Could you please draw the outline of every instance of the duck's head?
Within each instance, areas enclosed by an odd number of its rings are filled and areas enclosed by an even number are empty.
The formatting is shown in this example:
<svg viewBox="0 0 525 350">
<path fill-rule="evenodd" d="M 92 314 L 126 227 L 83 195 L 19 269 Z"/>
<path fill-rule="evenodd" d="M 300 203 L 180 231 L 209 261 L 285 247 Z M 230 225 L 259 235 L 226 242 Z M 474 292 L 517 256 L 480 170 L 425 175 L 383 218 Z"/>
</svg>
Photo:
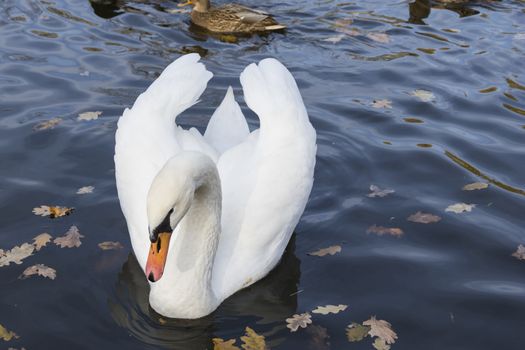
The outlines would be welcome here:
<svg viewBox="0 0 525 350">
<path fill-rule="evenodd" d="M 188 0 L 184 3 L 177 5 L 181 7 L 184 6 L 193 5 L 194 7 L 194 11 L 203 12 L 207 12 L 210 7 L 210 1 L 208 0 Z"/>
<path fill-rule="evenodd" d="M 174 161 L 168 161 L 155 177 L 149 190 L 147 198 L 147 211 L 149 230 L 149 236 L 151 243 L 145 270 L 148 280 L 152 282 L 156 282 L 162 277 L 168 255 L 168 251 L 172 234 L 174 230 L 190 208 L 194 193 L 193 185 L 186 176 L 181 176 L 180 165 L 174 164 Z"/>
</svg>

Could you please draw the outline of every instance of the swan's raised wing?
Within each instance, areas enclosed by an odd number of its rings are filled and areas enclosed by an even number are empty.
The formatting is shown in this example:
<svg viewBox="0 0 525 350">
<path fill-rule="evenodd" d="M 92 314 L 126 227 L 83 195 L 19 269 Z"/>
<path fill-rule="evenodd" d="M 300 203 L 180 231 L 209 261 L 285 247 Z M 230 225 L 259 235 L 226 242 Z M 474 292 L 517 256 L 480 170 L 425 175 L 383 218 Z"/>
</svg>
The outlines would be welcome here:
<svg viewBox="0 0 525 350">
<path fill-rule="evenodd" d="M 288 70 L 275 59 L 265 59 L 257 65 L 253 64 L 247 67 L 241 75 L 241 80 L 247 105 L 260 117 L 260 130 L 254 132 L 243 142 L 224 153 L 219 160 L 218 166 L 222 184 L 223 198 L 222 231 L 214 268 L 214 288 L 219 295 L 225 297 L 265 276 L 278 262 L 303 212 L 312 187 L 316 149 L 316 134 L 310 122 L 299 91 L 294 79 Z"/>
<path fill-rule="evenodd" d="M 194 131 L 185 131 L 176 127 L 175 117 L 198 101 L 212 75 L 199 61 L 200 57 L 196 54 L 190 54 L 182 57 L 170 64 L 145 92 L 138 97 L 131 109 L 126 109 L 118 122 L 118 129 L 116 133 L 115 164 L 116 184 L 122 210 L 126 218 L 134 251 L 140 265 L 144 268 L 150 243 L 148 237 L 148 229 L 146 209 L 146 198 L 152 180 L 168 159 L 183 149 L 199 149 L 203 147 L 202 136 L 196 136 Z M 203 149 L 203 153 L 212 152 L 211 149 Z"/>
</svg>

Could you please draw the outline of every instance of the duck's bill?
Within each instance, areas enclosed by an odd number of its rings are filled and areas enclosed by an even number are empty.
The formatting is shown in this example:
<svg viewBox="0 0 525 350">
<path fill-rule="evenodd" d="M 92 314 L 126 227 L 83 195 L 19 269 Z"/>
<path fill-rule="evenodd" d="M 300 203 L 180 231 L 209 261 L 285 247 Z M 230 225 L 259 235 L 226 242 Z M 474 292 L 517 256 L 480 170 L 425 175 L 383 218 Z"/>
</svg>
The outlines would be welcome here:
<svg viewBox="0 0 525 350">
<path fill-rule="evenodd" d="M 151 244 L 146 266 L 146 275 L 149 281 L 154 282 L 158 281 L 162 277 L 164 270 L 168 253 L 169 246 L 170 240 L 172 233 L 167 232 L 158 234 L 158 239 Z"/>
<path fill-rule="evenodd" d="M 194 4 L 194 0 L 189 0 L 183 3 L 178 4 L 179 7 L 182 7 L 192 5 Z"/>
</svg>

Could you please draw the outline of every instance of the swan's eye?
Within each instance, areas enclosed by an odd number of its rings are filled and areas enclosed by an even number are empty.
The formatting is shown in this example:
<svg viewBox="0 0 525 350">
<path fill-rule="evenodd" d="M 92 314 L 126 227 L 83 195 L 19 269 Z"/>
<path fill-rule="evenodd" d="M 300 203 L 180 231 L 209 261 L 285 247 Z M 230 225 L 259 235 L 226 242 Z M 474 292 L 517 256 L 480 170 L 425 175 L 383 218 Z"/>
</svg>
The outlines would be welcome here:
<svg viewBox="0 0 525 350">
<path fill-rule="evenodd" d="M 159 233 L 168 232 L 170 233 L 174 230 L 171 228 L 170 221 L 170 217 L 174 210 L 175 209 L 171 209 L 167 214 L 160 224 L 151 232 L 150 237 L 150 239 L 153 243 L 157 238 L 159 234 Z M 157 250 L 157 251 L 160 250 L 160 245 Z"/>
</svg>

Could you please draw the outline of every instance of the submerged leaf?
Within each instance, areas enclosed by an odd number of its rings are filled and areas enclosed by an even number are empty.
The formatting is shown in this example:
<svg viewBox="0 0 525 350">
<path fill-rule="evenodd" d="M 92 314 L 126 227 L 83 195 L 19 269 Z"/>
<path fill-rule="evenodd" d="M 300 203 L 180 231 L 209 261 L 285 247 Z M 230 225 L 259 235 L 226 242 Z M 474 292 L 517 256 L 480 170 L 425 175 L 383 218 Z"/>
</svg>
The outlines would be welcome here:
<svg viewBox="0 0 525 350">
<path fill-rule="evenodd" d="M 390 323 L 384 320 L 377 320 L 375 316 L 373 316 L 368 320 L 363 322 L 363 326 L 370 326 L 370 330 L 368 334 L 373 337 L 375 336 L 383 340 L 388 344 L 394 343 L 397 338 L 397 334 L 392 330 Z"/>
<path fill-rule="evenodd" d="M 33 127 L 33 130 L 38 131 L 50 129 L 52 129 L 62 121 L 62 118 L 57 117 L 37 124 Z"/>
<path fill-rule="evenodd" d="M 248 350 L 266 350 L 268 349 L 265 342 L 265 337 L 256 333 L 254 330 L 249 327 L 245 327 L 245 336 L 241 336 L 241 341 L 243 342 L 242 347 L 243 349 Z"/>
<path fill-rule="evenodd" d="M 98 244 L 99 248 L 103 250 L 114 250 L 123 249 L 123 247 L 121 243 L 117 241 L 105 241 L 107 242 L 102 242 Z"/>
<path fill-rule="evenodd" d="M 49 234 L 47 233 L 43 233 L 33 238 L 34 243 L 32 244 L 35 246 L 35 250 L 38 251 L 43 247 L 47 245 L 51 240 L 52 236 Z"/>
<path fill-rule="evenodd" d="M 335 44 L 341 41 L 345 36 L 345 34 L 341 34 L 337 35 L 323 39 L 323 41 L 333 43 L 331 44 Z"/>
<path fill-rule="evenodd" d="M 14 338 L 16 339 L 20 337 L 15 333 L 11 331 L 8 331 L 4 326 L 0 324 L 0 339 L 2 339 L 5 341 L 9 341 Z"/>
<path fill-rule="evenodd" d="M 384 43 L 388 43 L 390 42 L 390 38 L 388 34 L 384 33 L 380 33 L 372 32 L 373 33 L 368 33 L 366 36 L 370 39 L 377 42 Z"/>
<path fill-rule="evenodd" d="M 442 219 L 439 216 L 428 213 L 424 213 L 420 211 L 416 213 L 411 215 L 406 220 L 411 221 L 417 223 L 421 223 L 425 224 L 438 222 Z"/>
<path fill-rule="evenodd" d="M 60 246 L 62 248 L 68 247 L 67 248 L 79 247 L 82 243 L 79 239 L 85 237 L 81 234 L 76 226 L 71 226 L 64 236 L 56 238 L 54 241 L 55 244 Z"/>
<path fill-rule="evenodd" d="M 340 304 L 338 305 L 333 305 L 319 306 L 314 310 L 311 312 L 314 313 L 326 315 L 330 313 L 336 314 L 347 309 L 347 305 Z"/>
<path fill-rule="evenodd" d="M 25 269 L 22 274 L 19 278 L 24 279 L 28 278 L 33 275 L 37 275 L 45 277 L 50 279 L 53 280 L 56 278 L 56 270 L 42 264 L 38 264 L 32 266 Z"/>
<path fill-rule="evenodd" d="M 236 341 L 235 339 L 231 339 L 226 341 L 220 338 L 214 338 L 212 339 L 214 346 L 213 350 L 240 350 L 240 348 L 234 345 Z"/>
<path fill-rule="evenodd" d="M 384 340 L 380 338 L 376 338 L 373 344 L 372 344 L 375 349 L 378 350 L 390 350 L 391 346 L 387 344 L 386 344 L 385 340 Z"/>
<path fill-rule="evenodd" d="M 368 334 L 371 328 L 372 327 L 362 325 L 354 322 L 348 326 L 347 325 L 346 333 L 347 337 L 350 342 L 356 342 L 360 341 L 365 338 Z"/>
<path fill-rule="evenodd" d="M 435 99 L 435 98 L 434 94 L 430 91 L 421 89 L 417 89 L 412 92 L 411 91 L 411 95 L 420 99 L 421 101 L 425 102 L 429 102 Z"/>
<path fill-rule="evenodd" d="M 370 226 L 367 230 L 367 233 L 373 233 L 381 236 L 386 234 L 398 237 L 402 235 L 404 232 L 399 228 L 384 227 L 382 226 L 372 225 L 374 226 Z"/>
<path fill-rule="evenodd" d="M 342 247 L 338 245 L 334 245 L 329 247 L 320 249 L 314 252 L 306 253 L 311 256 L 315 256 L 322 257 L 328 255 L 334 255 L 337 253 L 341 252 Z"/>
<path fill-rule="evenodd" d="M 456 203 L 457 204 L 450 205 L 444 210 L 447 212 L 461 213 L 466 212 L 471 212 L 472 210 L 476 205 L 476 204 Z"/>
<path fill-rule="evenodd" d="M 309 348 L 317 350 L 326 350 L 330 349 L 329 335 L 326 328 L 318 325 L 312 325 L 306 328 L 306 332 L 311 335 L 311 340 Z"/>
<path fill-rule="evenodd" d="M 388 195 L 388 194 L 395 193 L 395 190 L 389 189 L 380 189 L 378 186 L 374 185 L 370 185 L 370 191 L 372 192 L 366 195 L 371 198 L 378 197 L 384 197 Z"/>
<path fill-rule="evenodd" d="M 525 245 L 524 247 L 521 243 L 517 248 L 517 250 L 511 255 L 514 257 L 520 260 L 525 260 Z"/>
<path fill-rule="evenodd" d="M 479 190 L 485 189 L 488 188 L 489 185 L 487 183 L 479 182 L 474 182 L 476 183 L 471 183 L 464 186 L 463 187 L 462 189 L 466 191 Z"/>
<path fill-rule="evenodd" d="M 50 206 L 42 205 L 39 207 L 33 208 L 33 213 L 36 215 L 43 216 L 47 216 L 51 218 L 55 218 L 65 216 L 71 214 L 71 212 L 75 209 L 73 208 L 54 206 Z"/>
<path fill-rule="evenodd" d="M 0 267 L 4 266 L 8 266 L 12 263 L 18 264 L 22 264 L 22 260 L 32 255 L 35 248 L 32 244 L 25 243 L 20 246 L 16 246 L 9 251 L 2 252 L 0 255 Z"/>
<path fill-rule="evenodd" d="M 296 332 L 300 326 L 300 328 L 305 328 L 310 324 L 312 323 L 311 316 L 309 313 L 304 313 L 300 314 L 295 314 L 290 318 L 286 318 L 287 326 L 291 331 L 292 332 Z"/>
<path fill-rule="evenodd" d="M 76 193 L 79 194 L 87 194 L 92 193 L 95 187 L 93 186 L 86 186 L 79 188 Z"/>
<path fill-rule="evenodd" d="M 103 113 L 100 111 L 97 111 L 93 112 L 88 112 L 80 113 L 78 116 L 77 120 L 85 120 L 87 121 L 99 119 L 97 118 Z"/>
</svg>

